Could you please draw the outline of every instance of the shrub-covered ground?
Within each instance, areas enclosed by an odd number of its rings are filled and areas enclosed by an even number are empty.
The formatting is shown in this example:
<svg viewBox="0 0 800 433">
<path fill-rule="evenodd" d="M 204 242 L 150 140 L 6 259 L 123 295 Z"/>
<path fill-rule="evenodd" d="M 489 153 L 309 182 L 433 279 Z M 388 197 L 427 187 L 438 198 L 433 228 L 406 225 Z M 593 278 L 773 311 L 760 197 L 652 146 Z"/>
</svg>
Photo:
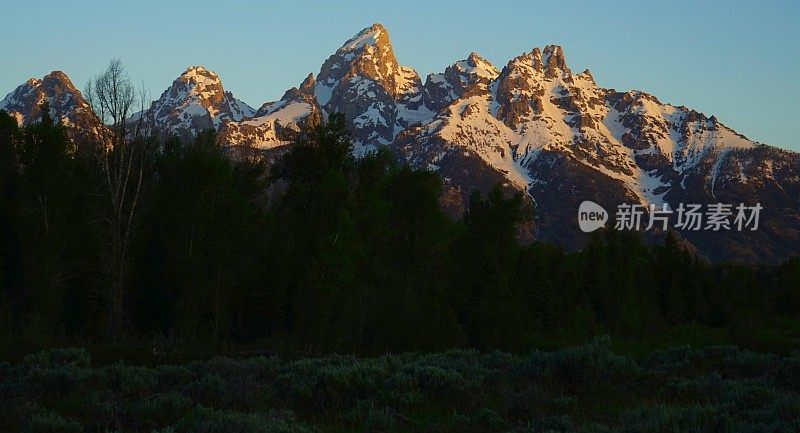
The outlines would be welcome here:
<svg viewBox="0 0 800 433">
<path fill-rule="evenodd" d="M 582 346 L 551 352 L 536 351 L 520 355 L 462 350 L 428 354 L 404 354 L 362 358 L 343 356 L 297 359 L 275 357 L 219 358 L 180 365 L 137 366 L 124 364 L 95 365 L 83 349 L 53 350 L 30 355 L 18 363 L 0 363 L 0 432 L 44 432 L 312 432 L 316 431 L 529 432 L 612 432 L 706 432 L 800 432 L 800 352 L 790 356 L 753 353 L 730 345 L 700 349 L 678 348 L 659 351 L 639 361 L 613 353 L 606 338 Z"/>
</svg>

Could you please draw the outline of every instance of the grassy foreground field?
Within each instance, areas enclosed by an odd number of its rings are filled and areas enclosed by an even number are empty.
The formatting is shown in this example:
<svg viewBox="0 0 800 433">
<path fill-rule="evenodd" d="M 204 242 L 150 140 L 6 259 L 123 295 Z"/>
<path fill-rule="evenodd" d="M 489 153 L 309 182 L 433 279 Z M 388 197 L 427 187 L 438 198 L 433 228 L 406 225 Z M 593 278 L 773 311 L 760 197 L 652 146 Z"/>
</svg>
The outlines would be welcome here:
<svg viewBox="0 0 800 433">
<path fill-rule="evenodd" d="M 218 358 L 181 365 L 135 366 L 122 363 L 95 365 L 83 349 L 54 350 L 30 355 L 18 363 L 0 363 L 0 432 L 313 432 L 317 431 L 434 432 L 606 432 L 619 431 L 642 432 L 800 432 L 800 352 L 790 356 L 759 354 L 727 345 L 702 349 L 677 348 L 655 352 L 641 361 L 613 353 L 606 338 L 582 346 L 550 352 L 535 351 L 521 355 L 461 351 L 427 354 L 404 354 L 362 358 L 339 356 L 290 360 L 278 357 Z"/>
</svg>

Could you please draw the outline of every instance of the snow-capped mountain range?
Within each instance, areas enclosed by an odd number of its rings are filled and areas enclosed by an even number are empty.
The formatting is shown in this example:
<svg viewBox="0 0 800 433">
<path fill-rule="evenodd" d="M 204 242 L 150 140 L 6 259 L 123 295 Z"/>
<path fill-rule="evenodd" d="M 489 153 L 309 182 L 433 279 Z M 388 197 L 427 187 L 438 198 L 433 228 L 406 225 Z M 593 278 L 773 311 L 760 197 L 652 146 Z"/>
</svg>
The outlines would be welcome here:
<svg viewBox="0 0 800 433">
<path fill-rule="evenodd" d="M 140 113 L 149 132 L 190 138 L 204 129 L 215 128 L 220 145 L 274 149 L 290 144 L 302 130 L 325 119 L 332 112 L 345 114 L 359 155 L 381 146 L 389 146 L 401 160 L 415 167 L 437 171 L 445 181 L 445 207 L 456 215 L 463 213 L 465 200 L 474 189 L 485 192 L 499 181 L 506 189 L 523 191 L 536 209 L 535 237 L 555 241 L 569 248 L 578 248 L 587 238 L 578 230 L 577 209 L 582 200 L 592 200 L 614 212 L 618 203 L 667 204 L 674 208 L 680 203 L 761 203 L 765 208 L 760 230 L 752 232 L 711 233 L 701 231 L 682 234 L 704 254 L 714 259 L 775 260 L 800 252 L 800 156 L 796 153 L 756 143 L 711 117 L 685 107 L 667 104 L 642 91 L 620 91 L 599 87 L 589 71 L 572 73 L 560 46 L 550 45 L 521 54 L 499 69 L 474 52 L 438 73 L 428 75 L 423 82 L 415 70 L 397 63 L 386 28 L 376 23 L 355 35 L 324 61 L 316 77 L 310 73 L 297 88 L 289 89 L 279 101 L 263 103 L 257 111 L 224 90 L 218 75 L 200 66 L 189 67 L 144 113 Z M 39 84 L 65 75 L 56 71 L 40 82 L 32 79 L 7 96 L 0 105 L 24 124 L 33 120 L 42 94 L 53 99 L 51 107 L 67 125 L 77 123 L 68 113 L 87 111 L 73 86 L 64 105 L 52 86 Z"/>
</svg>

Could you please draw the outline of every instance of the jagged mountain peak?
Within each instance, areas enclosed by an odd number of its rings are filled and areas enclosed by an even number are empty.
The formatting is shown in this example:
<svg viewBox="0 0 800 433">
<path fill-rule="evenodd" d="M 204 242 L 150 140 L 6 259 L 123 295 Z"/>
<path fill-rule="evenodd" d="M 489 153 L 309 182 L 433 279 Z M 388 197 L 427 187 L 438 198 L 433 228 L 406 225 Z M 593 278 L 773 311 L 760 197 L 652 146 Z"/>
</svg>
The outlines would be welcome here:
<svg viewBox="0 0 800 433">
<path fill-rule="evenodd" d="M 72 82 L 67 75 L 67 74 L 62 71 L 58 70 L 54 70 L 42 78 L 41 83 L 45 85 L 49 83 L 59 84 L 64 86 L 69 89 L 76 90 L 76 89 Z"/>
<path fill-rule="evenodd" d="M 6 96 L 0 103 L 0 109 L 5 110 L 21 125 L 27 125 L 41 120 L 41 104 L 46 100 L 49 104 L 51 117 L 67 127 L 69 135 L 73 138 L 79 138 L 87 135 L 96 136 L 100 133 L 101 123 L 79 91 L 64 72 L 56 70 L 51 72 L 40 79 L 36 78 L 29 79 Z"/>
<path fill-rule="evenodd" d="M 200 65 L 193 65 L 188 67 L 178 78 L 177 80 L 198 84 L 204 84 L 208 85 L 215 84 L 222 84 L 218 74 Z"/>
<path fill-rule="evenodd" d="M 170 89 L 175 97 L 184 98 L 198 98 L 202 100 L 206 100 L 211 104 L 218 104 L 224 97 L 224 89 L 220 78 L 216 73 L 202 66 L 189 66 L 173 83 Z"/>
<path fill-rule="evenodd" d="M 575 76 L 579 79 L 584 79 L 593 84 L 594 85 L 596 85 L 594 78 L 589 69 L 586 69 Z"/>
<path fill-rule="evenodd" d="M 483 58 L 480 54 L 475 51 L 470 52 L 470 53 L 465 61 L 471 66 L 474 67 L 478 66 L 480 64 L 486 64 L 493 68 L 495 67 L 487 60 Z"/>
<path fill-rule="evenodd" d="M 240 122 L 226 122 L 221 133 L 223 143 L 239 140 L 267 148 L 287 144 L 292 134 L 284 133 L 298 130 L 299 126 L 315 123 L 329 113 L 338 112 L 344 113 L 351 127 L 352 134 L 359 149 L 371 148 L 377 144 L 389 144 L 400 129 L 433 115 L 422 105 L 421 82 L 417 73 L 411 68 L 400 66 L 395 58 L 388 32 L 381 24 L 376 23 L 362 30 L 349 39 L 325 61 L 315 79 L 313 75 L 308 75 L 298 88 L 289 89 L 278 102 L 267 102 L 259 108 L 254 118 Z"/>
<path fill-rule="evenodd" d="M 197 65 L 189 65 L 186 69 L 181 75 L 207 74 L 217 76 L 217 74 L 204 66 L 199 64 Z"/>
<path fill-rule="evenodd" d="M 374 23 L 369 27 L 365 28 L 344 43 L 337 51 L 337 53 L 342 53 L 356 51 L 364 47 L 367 47 L 379 45 L 390 45 L 388 33 L 384 26 L 378 23 Z"/>
<path fill-rule="evenodd" d="M 217 140 L 221 145 L 232 146 L 240 152 L 247 147 L 266 149 L 275 148 L 286 145 L 294 141 L 306 130 L 322 121 L 322 112 L 314 96 L 315 80 L 313 74 L 309 74 L 298 87 L 293 87 L 285 92 L 281 99 L 277 101 L 264 103 L 251 117 L 238 120 L 225 120 L 218 131 Z"/>
<path fill-rule="evenodd" d="M 309 73 L 300 85 L 299 90 L 304 93 L 308 94 L 313 95 L 314 89 L 316 82 L 315 78 L 313 73 Z"/>
<path fill-rule="evenodd" d="M 395 99 L 401 94 L 404 86 L 402 71 L 395 57 L 388 33 L 382 25 L 375 24 L 364 29 L 348 40 L 332 55 L 325 61 L 317 75 L 315 93 L 320 105 L 324 106 L 328 104 L 332 97 L 335 88 L 341 83 L 362 78 L 378 82 L 385 91 Z"/>
<path fill-rule="evenodd" d="M 400 66 L 396 58 L 386 29 L 381 24 L 374 24 L 358 33 L 347 41 L 323 63 L 315 83 L 314 94 L 319 105 L 326 113 L 341 112 L 345 114 L 360 153 L 377 145 L 388 145 L 398 132 L 410 124 L 426 119 L 433 114 L 423 105 L 422 84 L 418 74 L 412 68 Z"/>
<path fill-rule="evenodd" d="M 493 80 L 499 75 L 499 71 L 487 60 L 483 58 L 476 52 L 471 52 L 466 60 L 457 61 L 452 66 L 459 70 L 463 74 L 471 76 L 467 81 L 474 81 L 482 79 Z"/>
<path fill-rule="evenodd" d="M 398 68 L 398 64 L 394 54 L 388 31 L 380 24 L 376 23 L 364 29 L 345 42 L 331 57 L 341 57 L 340 66 L 351 66 L 360 67 L 365 72 L 377 78 L 383 78 L 380 73 L 387 72 L 392 72 Z M 379 67 L 375 70 L 369 66 L 385 64 L 390 71 L 384 71 Z"/>
<path fill-rule="evenodd" d="M 542 52 L 541 59 L 545 74 L 548 77 L 555 77 L 560 73 L 567 76 L 571 75 L 571 72 L 567 65 L 562 48 L 557 45 L 546 45 Z"/>
<path fill-rule="evenodd" d="M 560 77 L 569 79 L 572 73 L 566 62 L 563 50 L 560 45 L 547 45 L 542 49 L 535 47 L 532 50 L 514 58 L 508 64 L 509 67 L 516 65 L 523 65 L 537 72 L 543 73 L 544 77 L 550 79 Z"/>
<path fill-rule="evenodd" d="M 41 80 L 37 78 L 33 77 L 31 78 L 29 78 L 24 84 L 23 82 L 23 86 L 28 86 L 30 87 L 35 86 L 41 83 Z"/>
<path fill-rule="evenodd" d="M 498 70 L 488 61 L 475 52 L 471 52 L 467 58 L 455 62 L 446 68 L 443 73 L 429 74 L 426 79 L 424 96 L 426 105 L 436 113 L 475 87 L 477 87 L 476 91 L 485 91 L 491 82 L 499 76 Z"/>
<path fill-rule="evenodd" d="M 563 70 L 567 70 L 566 63 L 563 50 L 561 46 L 552 44 L 549 44 L 544 47 L 542 51 L 542 62 L 544 66 L 549 64 L 559 68 Z"/>
<path fill-rule="evenodd" d="M 190 139 L 204 129 L 218 129 L 225 120 L 240 120 L 246 117 L 252 117 L 255 110 L 244 102 L 234 97 L 231 92 L 225 91 L 219 75 L 203 66 L 192 65 L 179 75 L 144 114 L 145 130 L 157 135 L 176 135 L 185 139 Z"/>
</svg>

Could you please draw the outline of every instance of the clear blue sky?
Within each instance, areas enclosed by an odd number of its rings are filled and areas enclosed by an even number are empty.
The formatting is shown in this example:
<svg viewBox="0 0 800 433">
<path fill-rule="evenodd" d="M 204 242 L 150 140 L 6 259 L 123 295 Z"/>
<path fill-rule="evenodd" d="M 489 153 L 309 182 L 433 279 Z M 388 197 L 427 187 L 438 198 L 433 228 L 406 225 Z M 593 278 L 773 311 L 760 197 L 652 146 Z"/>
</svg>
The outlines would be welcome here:
<svg viewBox="0 0 800 433">
<path fill-rule="evenodd" d="M 642 89 L 669 103 L 689 106 L 710 115 L 755 140 L 800 151 L 800 4 L 797 0 L 753 2 L 736 1 L 670 2 L 616 1 L 537 3 L 525 1 L 507 3 L 424 1 L 413 2 L 331 1 L 230 2 L 197 0 L 190 2 L 152 1 L 49 1 L 29 2 L 0 0 L 0 38 L 4 45 L 0 63 L 0 93 L 5 94 L 30 77 L 40 77 L 54 69 L 64 70 L 81 90 L 89 77 L 102 70 L 111 58 L 121 58 L 131 73 L 156 97 L 190 64 L 201 64 L 219 73 L 226 89 L 253 106 L 279 98 L 287 88 L 298 85 L 310 71 L 316 75 L 322 62 L 353 34 L 376 21 L 388 28 L 399 63 L 416 68 L 422 77 L 476 51 L 500 68 L 512 57 L 537 46 L 553 43 L 563 46 L 569 66 L 577 72 L 589 67 L 599 85 L 621 90 Z"/>
</svg>

